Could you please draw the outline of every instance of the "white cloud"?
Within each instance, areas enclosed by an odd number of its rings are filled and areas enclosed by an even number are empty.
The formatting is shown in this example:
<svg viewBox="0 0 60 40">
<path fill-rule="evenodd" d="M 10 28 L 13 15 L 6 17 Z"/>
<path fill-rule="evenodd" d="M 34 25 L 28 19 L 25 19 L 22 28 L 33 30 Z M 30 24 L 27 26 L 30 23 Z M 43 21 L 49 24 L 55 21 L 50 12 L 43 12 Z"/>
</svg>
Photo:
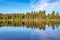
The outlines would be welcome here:
<svg viewBox="0 0 60 40">
<path fill-rule="evenodd" d="M 47 10 L 50 10 L 51 11 L 51 10 L 57 10 L 57 11 L 60 11 L 58 9 L 60 9 L 60 0 L 58 0 L 54 2 L 47 2 L 51 0 L 38 0 L 37 2 L 35 2 L 36 0 L 35 1 L 33 0 L 31 1 L 31 6 L 34 10 L 39 11 L 39 10 L 46 10 L 47 11 Z M 35 3 L 34 3 L 35 2 Z M 34 3 L 34 4 L 33 3 Z"/>
</svg>

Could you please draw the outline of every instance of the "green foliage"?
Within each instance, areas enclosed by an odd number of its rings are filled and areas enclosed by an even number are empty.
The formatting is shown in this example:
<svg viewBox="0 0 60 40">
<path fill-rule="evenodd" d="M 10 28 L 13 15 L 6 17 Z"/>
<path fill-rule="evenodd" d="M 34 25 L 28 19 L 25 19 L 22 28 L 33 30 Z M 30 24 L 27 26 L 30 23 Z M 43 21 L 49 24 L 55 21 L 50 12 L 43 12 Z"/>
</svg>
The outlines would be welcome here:
<svg viewBox="0 0 60 40">
<path fill-rule="evenodd" d="M 6 19 L 4 20 L 11 19 L 60 19 L 60 16 L 58 12 L 56 14 L 54 10 L 50 15 L 49 12 L 47 16 L 46 13 L 46 11 L 44 10 L 44 11 L 35 12 L 37 11 L 32 12 L 34 11 L 30 12 L 26 12 L 26 14 L 24 13 L 19 13 L 15 14 L 17 13 L 9 14 L 2 14 L 1 12 L 0 16 L 0 20 Z"/>
<path fill-rule="evenodd" d="M 55 12 L 54 10 L 51 14 L 51 19 L 54 19 L 55 17 Z"/>
</svg>

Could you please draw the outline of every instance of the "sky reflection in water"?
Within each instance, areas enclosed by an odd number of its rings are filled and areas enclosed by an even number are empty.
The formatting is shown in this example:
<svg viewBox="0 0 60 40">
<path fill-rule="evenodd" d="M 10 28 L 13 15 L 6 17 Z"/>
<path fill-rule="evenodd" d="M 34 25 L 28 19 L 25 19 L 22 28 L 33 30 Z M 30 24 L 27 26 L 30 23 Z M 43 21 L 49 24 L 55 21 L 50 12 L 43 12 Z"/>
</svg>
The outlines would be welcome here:
<svg viewBox="0 0 60 40">
<path fill-rule="evenodd" d="M 12 27 L 8 26 L 10 27 L 6 27 L 4 26 L 5 27 L 0 27 L 0 40 L 60 40 L 60 25 L 57 29 L 57 27 L 55 27 L 54 31 L 52 27 L 48 27 L 46 24 L 45 30 L 37 28 L 33 29 L 35 28 L 31 29 L 33 28 L 26 28 L 25 26 L 23 27 Z"/>
</svg>

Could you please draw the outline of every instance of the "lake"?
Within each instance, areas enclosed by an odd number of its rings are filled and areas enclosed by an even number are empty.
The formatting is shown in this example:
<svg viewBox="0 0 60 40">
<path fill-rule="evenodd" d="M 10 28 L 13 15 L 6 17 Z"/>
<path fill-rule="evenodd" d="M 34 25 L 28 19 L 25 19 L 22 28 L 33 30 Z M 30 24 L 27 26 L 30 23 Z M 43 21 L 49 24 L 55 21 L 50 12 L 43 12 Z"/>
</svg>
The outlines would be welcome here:
<svg viewBox="0 0 60 40">
<path fill-rule="evenodd" d="M 60 40 L 60 22 L 0 22 L 0 40 Z"/>
</svg>

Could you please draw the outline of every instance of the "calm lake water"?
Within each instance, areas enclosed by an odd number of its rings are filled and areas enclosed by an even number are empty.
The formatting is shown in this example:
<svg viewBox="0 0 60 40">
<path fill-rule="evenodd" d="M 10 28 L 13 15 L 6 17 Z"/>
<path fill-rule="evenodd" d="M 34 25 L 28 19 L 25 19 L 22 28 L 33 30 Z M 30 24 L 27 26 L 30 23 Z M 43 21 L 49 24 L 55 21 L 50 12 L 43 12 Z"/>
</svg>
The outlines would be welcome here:
<svg viewBox="0 0 60 40">
<path fill-rule="evenodd" d="M 57 25 L 55 24 L 56 25 L 52 24 L 53 25 L 49 24 L 51 25 L 45 24 L 46 25 L 42 24 L 40 25 L 39 23 L 40 26 L 37 25 L 37 27 L 36 27 L 36 23 L 35 26 L 30 26 L 32 25 L 28 26 L 24 25 L 26 26 L 17 26 L 19 25 L 15 26 L 10 25 L 12 26 L 7 25 L 9 26 L 3 25 L 0 27 L 0 40 L 60 40 L 60 25 L 58 23 Z M 24 23 L 23 22 L 23 24 L 24 24 Z M 38 23 L 37 22 L 37 24 L 38 24 Z"/>
</svg>

